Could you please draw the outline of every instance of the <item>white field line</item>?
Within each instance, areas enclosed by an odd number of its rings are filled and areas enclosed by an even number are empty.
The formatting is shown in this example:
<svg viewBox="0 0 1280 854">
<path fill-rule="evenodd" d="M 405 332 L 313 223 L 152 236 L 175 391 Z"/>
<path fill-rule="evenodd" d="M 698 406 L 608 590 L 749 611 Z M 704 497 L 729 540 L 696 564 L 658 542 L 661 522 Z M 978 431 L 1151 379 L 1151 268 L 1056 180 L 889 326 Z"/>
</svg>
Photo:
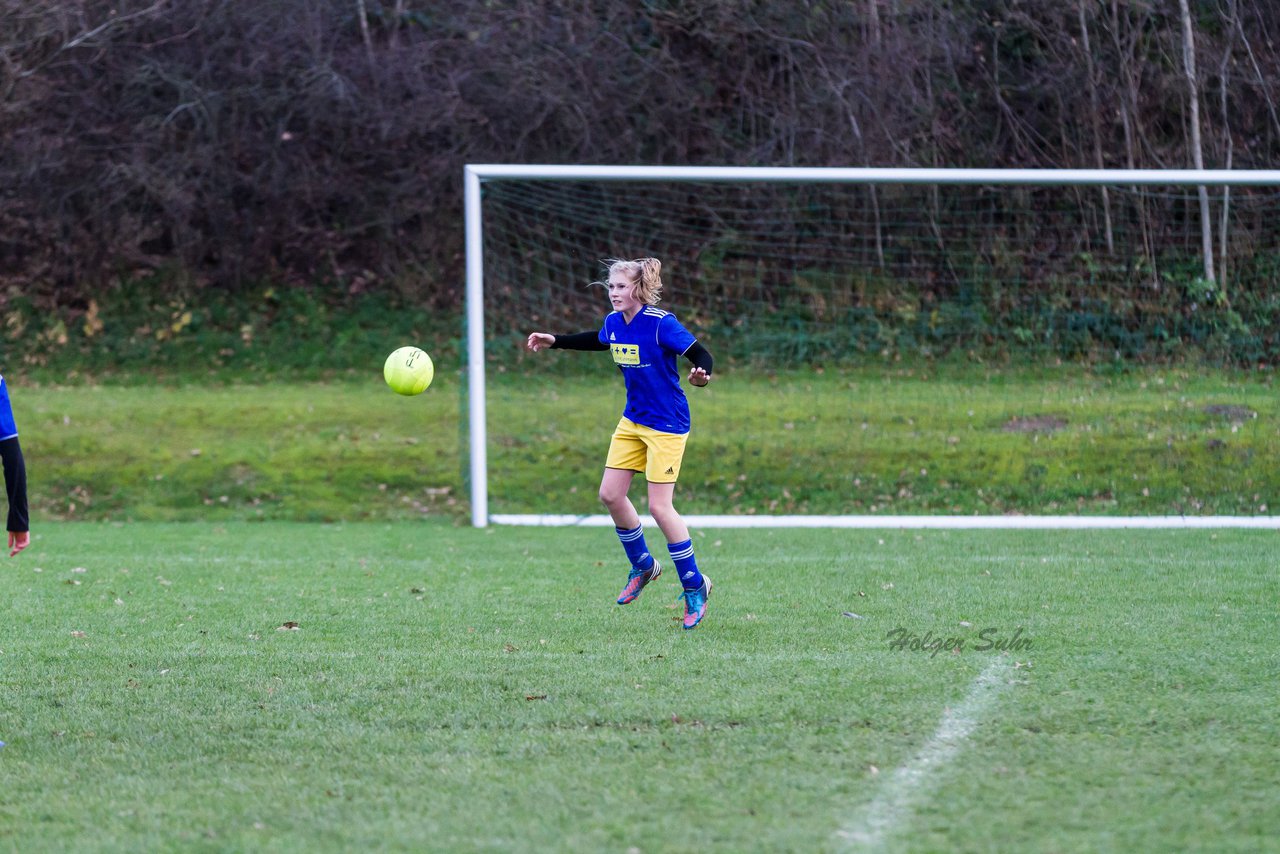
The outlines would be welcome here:
<svg viewBox="0 0 1280 854">
<path fill-rule="evenodd" d="M 1118 529 L 1247 528 L 1280 529 L 1280 516 L 1019 516 L 1009 515 L 985 516 L 861 515 L 851 516 L 685 515 L 684 520 L 689 526 L 703 528 L 777 528 L 942 529 Z M 553 526 L 614 526 L 609 515 L 529 514 L 493 514 L 488 521 L 496 525 Z M 643 525 L 653 528 L 657 523 L 649 516 L 640 516 Z"/>
<path fill-rule="evenodd" d="M 842 850 L 880 850 L 885 843 L 911 816 L 915 807 L 937 783 L 945 768 L 965 746 L 974 729 L 981 723 L 1008 682 L 1009 660 L 1007 656 L 996 656 L 976 679 L 962 702 L 946 711 L 937 731 L 910 761 L 894 770 L 882 787 L 879 795 L 857 812 L 835 835 Z"/>
</svg>

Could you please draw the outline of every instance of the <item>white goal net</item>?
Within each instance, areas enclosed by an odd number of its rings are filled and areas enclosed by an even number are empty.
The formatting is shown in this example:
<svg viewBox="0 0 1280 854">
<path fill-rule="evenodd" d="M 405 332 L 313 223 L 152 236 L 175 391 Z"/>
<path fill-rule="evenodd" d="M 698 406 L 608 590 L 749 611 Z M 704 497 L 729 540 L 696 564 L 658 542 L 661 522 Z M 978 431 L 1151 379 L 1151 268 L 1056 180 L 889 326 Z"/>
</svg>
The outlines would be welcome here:
<svg viewBox="0 0 1280 854">
<path fill-rule="evenodd" d="M 1268 364 L 1278 348 L 1274 283 L 1280 271 L 1280 172 L 606 167 L 472 165 L 466 169 L 470 471 L 473 524 L 609 524 L 595 500 L 595 483 L 622 395 L 608 361 L 561 353 L 529 357 L 519 345 L 532 329 L 566 333 L 598 328 L 606 302 L 588 283 L 601 277 L 604 258 L 654 256 L 662 259 L 668 307 L 709 347 L 728 381 L 755 383 L 754 403 L 726 394 L 691 394 L 696 427 L 678 497 L 692 522 L 717 525 L 966 526 L 1046 527 L 1171 524 L 1271 526 L 1271 479 L 1261 462 L 1273 444 L 1272 410 L 1248 381 L 1224 396 L 1192 401 L 1206 433 L 1181 438 L 1148 411 L 1102 417 L 1046 391 L 1001 389 L 1005 380 L 1029 385 L 1033 366 L 1100 364 L 1122 377 L 1126 366 L 1169 365 L 1171 385 L 1190 368 L 1243 372 Z M 1148 468 L 1195 484 L 1184 491 L 1145 472 L 1139 482 L 1089 471 L 1090 445 L 1131 441 Z M 993 433 L 990 456 L 969 448 L 975 421 Z M 894 379 L 908 402 L 896 413 L 881 406 Z M 1206 465 L 1218 467 L 1216 486 L 1203 483 Z"/>
</svg>

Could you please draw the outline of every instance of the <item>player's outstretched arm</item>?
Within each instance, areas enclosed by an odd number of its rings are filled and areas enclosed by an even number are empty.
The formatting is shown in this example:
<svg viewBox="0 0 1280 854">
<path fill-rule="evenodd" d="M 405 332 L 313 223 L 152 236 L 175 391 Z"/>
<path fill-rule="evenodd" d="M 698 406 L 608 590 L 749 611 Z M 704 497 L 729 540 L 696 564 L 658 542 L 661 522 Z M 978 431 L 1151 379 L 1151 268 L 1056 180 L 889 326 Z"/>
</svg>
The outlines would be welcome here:
<svg viewBox="0 0 1280 854">
<path fill-rule="evenodd" d="M 534 352 L 538 352 L 544 349 L 548 349 L 552 347 L 556 340 L 556 336 L 549 333 L 539 332 L 529 333 L 526 345 L 528 349 Z"/>
<path fill-rule="evenodd" d="M 608 345 L 600 342 L 596 331 L 585 331 L 579 333 L 560 335 L 539 332 L 530 334 L 527 341 L 527 347 L 536 352 L 543 349 L 553 348 L 558 349 L 588 351 L 601 351 L 609 349 Z"/>
<path fill-rule="evenodd" d="M 0 458 L 3 462 L 3 472 L 9 506 L 7 523 L 10 557 L 15 556 L 29 545 L 30 540 L 25 461 L 17 435 L 0 441 Z"/>
</svg>

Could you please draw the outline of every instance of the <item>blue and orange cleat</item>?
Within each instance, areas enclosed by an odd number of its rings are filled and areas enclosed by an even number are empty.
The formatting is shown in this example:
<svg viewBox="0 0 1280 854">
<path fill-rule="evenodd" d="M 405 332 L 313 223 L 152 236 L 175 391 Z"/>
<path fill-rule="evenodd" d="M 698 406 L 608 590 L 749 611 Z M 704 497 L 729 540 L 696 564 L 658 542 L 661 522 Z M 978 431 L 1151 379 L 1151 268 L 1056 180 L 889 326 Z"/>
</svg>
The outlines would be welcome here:
<svg viewBox="0 0 1280 854">
<path fill-rule="evenodd" d="M 683 628 L 687 630 L 695 628 L 702 620 L 706 611 L 708 598 L 712 588 L 711 580 L 704 573 L 703 583 L 699 588 L 683 591 L 678 598 L 682 597 L 685 601 L 685 611 L 683 619 Z"/>
<path fill-rule="evenodd" d="M 662 571 L 661 566 L 655 558 L 650 568 L 646 570 L 633 569 L 629 572 L 627 582 L 617 600 L 617 604 L 622 605 L 627 604 L 637 599 L 646 585 L 660 576 Z"/>
</svg>

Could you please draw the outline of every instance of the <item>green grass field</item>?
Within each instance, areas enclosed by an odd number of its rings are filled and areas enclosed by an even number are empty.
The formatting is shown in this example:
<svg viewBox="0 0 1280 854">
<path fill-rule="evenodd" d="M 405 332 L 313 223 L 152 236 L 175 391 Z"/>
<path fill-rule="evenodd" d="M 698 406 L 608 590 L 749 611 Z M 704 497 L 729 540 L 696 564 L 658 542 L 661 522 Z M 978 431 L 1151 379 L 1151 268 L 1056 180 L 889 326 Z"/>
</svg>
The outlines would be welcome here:
<svg viewBox="0 0 1280 854">
<path fill-rule="evenodd" d="M 851 370 L 725 373 L 707 389 L 688 392 L 695 417 L 678 495 L 688 512 L 743 514 L 921 514 L 1268 515 L 1280 500 L 1280 472 L 1267 461 L 1280 458 L 1280 413 L 1270 372 L 1237 372 L 1195 368 L 1147 368 L 1100 373 L 1080 365 L 1024 365 L 996 368 L 973 364 L 922 366 L 871 365 Z M 491 502 L 494 512 L 529 513 L 550 494 L 562 512 L 598 513 L 594 481 L 624 398 L 615 375 L 579 378 L 538 375 L 498 379 L 491 397 Z M 546 361 L 567 356 L 552 350 Z"/>
<path fill-rule="evenodd" d="M 1280 410 L 1272 373 L 1157 367 L 1105 373 L 1080 365 L 992 367 L 970 364 L 911 368 L 876 364 L 856 370 L 770 374 L 727 371 L 708 388 L 690 392 L 695 419 L 676 505 L 687 514 L 972 514 L 1271 515 L 1280 502 Z M 415 399 L 392 395 L 377 374 L 292 385 L 170 381 L 126 385 L 40 384 L 8 379 L 31 471 L 33 505 L 42 518 L 74 520 L 281 520 L 326 522 L 444 517 L 464 522 L 469 516 L 462 374 L 442 363 L 432 389 Z M 554 351 L 491 370 L 488 421 L 491 513 L 599 513 L 596 489 L 611 432 L 623 407 L 622 385 L 608 361 Z"/>
<path fill-rule="evenodd" d="M 528 851 L 1280 851 L 1277 619 L 1274 532 L 1229 530 L 1080 532 L 696 530 L 701 567 L 717 581 L 706 622 L 683 633 L 666 576 L 625 609 L 611 602 L 621 584 L 620 548 L 608 529 L 463 529 L 448 520 L 348 524 L 41 522 L 29 551 L 3 564 L 6 611 L 0 643 L 0 849 L 14 851 L 460 850 Z M 961 650 L 893 648 L 894 631 L 964 641 Z M 1006 653 L 979 649 L 982 637 L 1032 643 Z"/>
</svg>

